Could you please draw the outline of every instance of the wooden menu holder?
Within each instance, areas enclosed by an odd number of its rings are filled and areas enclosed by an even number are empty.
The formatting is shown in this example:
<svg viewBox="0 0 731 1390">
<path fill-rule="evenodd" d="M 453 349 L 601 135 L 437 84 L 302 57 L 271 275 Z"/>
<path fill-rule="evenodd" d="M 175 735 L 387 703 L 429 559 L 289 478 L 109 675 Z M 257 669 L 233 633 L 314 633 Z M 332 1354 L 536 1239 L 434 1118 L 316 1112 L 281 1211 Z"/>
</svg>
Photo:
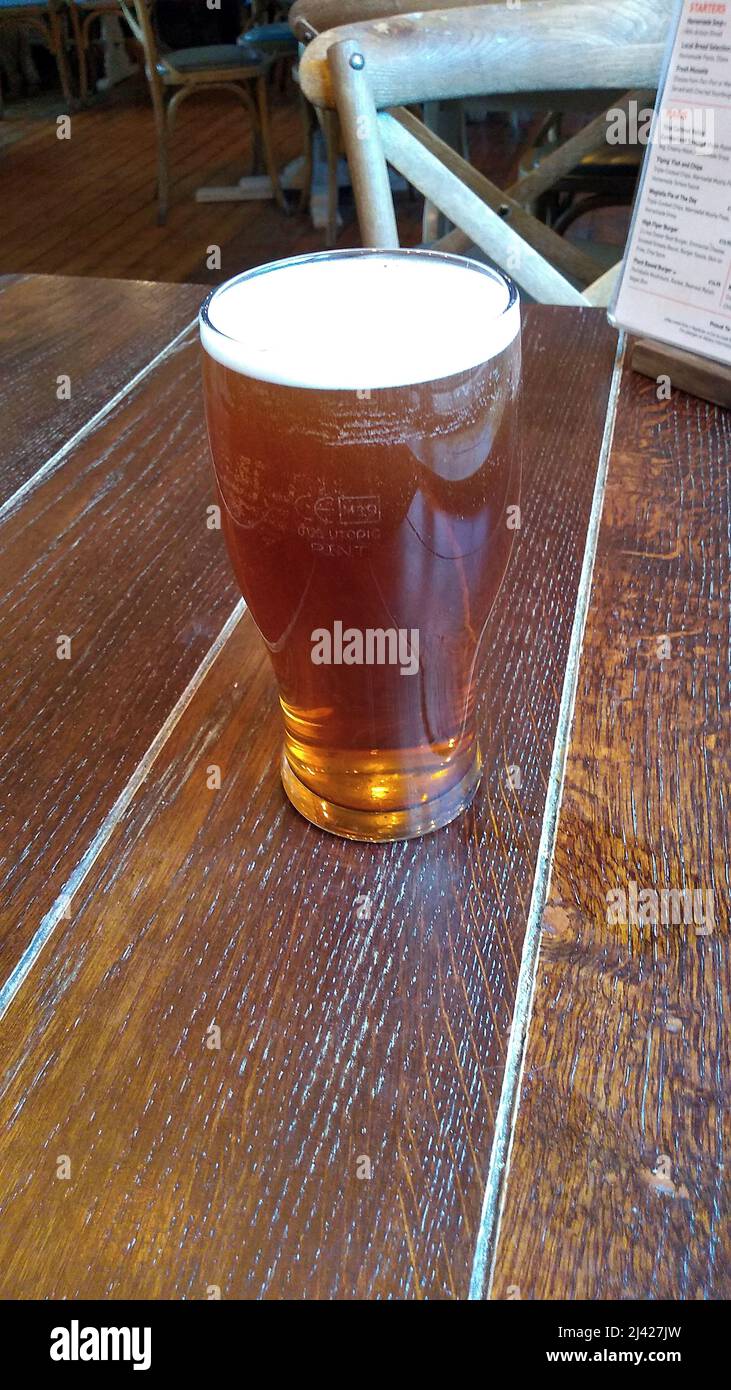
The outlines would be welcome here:
<svg viewBox="0 0 731 1390">
<path fill-rule="evenodd" d="M 631 361 L 632 368 L 642 374 L 656 380 L 663 375 L 668 376 L 674 388 L 683 390 L 702 399 L 726 408 L 731 407 L 731 367 L 716 362 L 710 359 L 649 339 L 641 339 L 636 341 L 632 350 Z"/>
</svg>

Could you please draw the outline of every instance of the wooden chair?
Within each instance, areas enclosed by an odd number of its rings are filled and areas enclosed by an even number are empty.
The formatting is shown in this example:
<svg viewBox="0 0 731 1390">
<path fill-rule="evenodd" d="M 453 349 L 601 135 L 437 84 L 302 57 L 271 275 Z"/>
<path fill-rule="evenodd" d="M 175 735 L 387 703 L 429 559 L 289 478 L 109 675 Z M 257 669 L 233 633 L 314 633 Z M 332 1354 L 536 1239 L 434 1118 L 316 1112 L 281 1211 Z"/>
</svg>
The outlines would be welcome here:
<svg viewBox="0 0 731 1390">
<path fill-rule="evenodd" d="M 121 12 L 119 0 L 68 0 L 72 29 L 77 55 L 79 78 L 79 93 L 82 102 L 87 102 L 89 93 L 88 56 L 91 44 L 91 28 L 95 22 L 109 15 L 119 16 Z"/>
<path fill-rule="evenodd" d="M 296 57 L 298 50 L 297 40 L 289 24 L 287 13 L 289 7 L 287 3 L 270 3 L 270 0 L 253 0 L 244 18 L 242 32 L 237 42 L 241 44 L 252 43 L 262 51 L 273 54 L 280 58 Z"/>
<path fill-rule="evenodd" d="M 321 32 L 345 24 L 383 18 L 392 18 L 395 14 L 410 13 L 414 8 L 414 0 L 296 0 L 289 11 L 289 24 L 300 42 L 307 44 Z M 318 113 L 325 145 L 328 168 L 328 202 L 329 208 L 326 243 L 329 247 L 334 245 L 338 228 L 338 198 L 337 169 L 343 149 L 337 114 L 324 110 Z M 423 119 L 428 128 L 436 131 L 454 147 L 462 146 L 465 132 L 464 114 L 461 101 L 446 103 L 424 102 Z M 431 229 L 444 221 L 425 200 L 422 231 L 426 240 L 432 240 Z M 419 11 L 463 6 L 465 0 L 425 0 Z M 476 4 L 499 3 L 504 4 L 506 0 L 472 0 Z"/>
<path fill-rule="evenodd" d="M 165 51 L 159 47 L 152 23 L 152 0 L 120 0 L 122 12 L 143 50 L 155 119 L 158 149 L 158 223 L 163 224 L 167 216 L 169 197 L 168 139 L 173 130 L 176 113 L 181 101 L 193 93 L 218 89 L 231 92 L 239 99 L 250 117 L 254 134 L 255 163 L 262 146 L 266 170 L 278 203 L 285 212 L 287 207 L 281 190 L 271 141 L 266 84 L 266 73 L 273 59 L 252 48 L 231 44 Z"/>
<path fill-rule="evenodd" d="M 593 259 L 536 218 L 529 208 L 586 155 L 605 146 L 609 122 L 602 113 L 507 191 L 499 189 L 406 108 L 412 104 L 456 98 L 488 97 L 492 108 L 507 101 L 535 109 L 559 109 L 602 101 L 626 112 L 633 101 L 643 108 L 653 102 L 672 13 L 668 0 L 617 0 L 611 7 L 599 0 L 569 3 L 565 0 L 525 0 L 516 8 L 490 0 L 469 8 L 451 7 L 343 25 L 312 38 L 299 64 L 302 89 L 315 106 L 338 115 L 349 160 L 363 242 L 370 246 L 397 247 L 398 237 L 387 168 L 389 162 L 451 221 L 455 229 L 434 244 L 460 253 L 475 245 L 538 301 L 566 304 L 608 303 L 617 269 L 598 277 Z"/>
<path fill-rule="evenodd" d="M 327 30 L 349 23 L 361 23 L 381 19 L 390 19 L 397 15 L 412 13 L 414 9 L 414 0 L 295 0 L 289 11 L 289 23 L 299 39 L 305 43 Z M 417 6 L 420 13 L 437 9 L 464 8 L 464 0 L 425 0 Z M 474 0 L 474 4 L 505 4 L 505 0 Z"/>
<path fill-rule="evenodd" d="M 46 0 L 46 4 L 34 0 L 0 0 L 0 22 L 20 23 L 39 35 L 43 43 L 54 55 L 65 102 L 70 109 L 75 104 L 70 78 L 66 50 L 66 34 L 64 16 L 64 0 Z M 0 90 L 0 116 L 3 110 L 2 95 Z"/>
<path fill-rule="evenodd" d="M 548 191 L 535 201 L 534 209 L 541 219 L 562 233 L 587 211 L 632 204 L 644 151 L 639 139 L 625 145 L 604 147 L 584 156 L 575 167 L 562 176 Z M 555 112 L 545 118 L 530 145 L 520 154 L 519 173 L 522 178 L 536 170 L 547 155 L 552 154 L 565 137 L 562 133 L 563 113 Z"/>
<path fill-rule="evenodd" d="M 265 0 L 253 0 L 242 31 L 236 42 L 243 47 L 251 45 L 260 52 L 274 58 L 274 69 L 278 74 L 280 91 L 284 90 L 299 52 L 299 45 L 286 17 L 287 5 L 267 4 Z"/>
</svg>

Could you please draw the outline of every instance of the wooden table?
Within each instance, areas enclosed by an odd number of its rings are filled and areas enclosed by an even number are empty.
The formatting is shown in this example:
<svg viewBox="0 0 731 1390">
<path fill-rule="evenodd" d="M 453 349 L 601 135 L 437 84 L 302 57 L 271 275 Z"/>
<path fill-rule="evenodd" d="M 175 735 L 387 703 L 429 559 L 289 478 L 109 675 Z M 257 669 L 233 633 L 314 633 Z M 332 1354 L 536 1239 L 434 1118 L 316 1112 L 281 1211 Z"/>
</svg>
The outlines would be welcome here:
<svg viewBox="0 0 731 1390">
<path fill-rule="evenodd" d="M 730 1055 L 728 728 L 730 523 L 727 414 L 681 394 L 659 401 L 654 384 L 627 372 L 601 311 L 535 307 L 525 311 L 525 381 L 528 429 L 522 522 L 504 591 L 487 635 L 490 677 L 483 692 L 487 773 L 473 809 L 452 827 L 420 840 L 381 847 L 346 843 L 315 831 L 288 806 L 279 784 L 276 693 L 262 646 L 234 588 L 220 532 L 209 529 L 210 486 L 193 318 L 202 289 L 11 276 L 0 283 L 0 308 L 10 373 L 1 498 L 3 698 L 0 990 L 0 1293 L 3 1297 L 344 1298 L 728 1297 L 731 1292 L 727 1099 Z M 634 895 L 689 886 L 712 893 L 713 920 L 639 925 Z"/>
</svg>

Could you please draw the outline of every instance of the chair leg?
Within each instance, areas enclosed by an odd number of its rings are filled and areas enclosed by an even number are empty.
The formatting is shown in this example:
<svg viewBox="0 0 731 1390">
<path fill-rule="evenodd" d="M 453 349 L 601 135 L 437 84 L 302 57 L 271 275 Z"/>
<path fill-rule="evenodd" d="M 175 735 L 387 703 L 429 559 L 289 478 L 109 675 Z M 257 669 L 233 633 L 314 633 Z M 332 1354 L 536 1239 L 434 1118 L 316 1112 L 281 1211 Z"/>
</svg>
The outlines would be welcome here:
<svg viewBox="0 0 731 1390">
<path fill-rule="evenodd" d="M 307 211 L 311 200 L 314 165 L 314 138 L 315 130 L 311 107 L 299 88 L 300 106 L 302 116 L 303 136 L 303 150 L 302 183 L 297 211 L 303 213 Z"/>
<path fill-rule="evenodd" d="M 264 173 L 265 163 L 265 158 L 258 116 L 255 105 L 250 111 L 252 128 L 252 139 L 251 172 L 252 176 L 256 176 Z"/>
<path fill-rule="evenodd" d="M 326 145 L 328 176 L 328 216 L 326 234 L 326 247 L 333 248 L 337 239 L 338 227 L 338 172 L 340 137 L 339 123 L 336 111 L 326 110 L 323 114 L 323 131 Z"/>
<path fill-rule="evenodd" d="M 65 24 L 54 2 L 49 8 L 49 21 L 51 47 L 55 57 L 64 98 L 68 109 L 75 109 L 76 103 L 71 84 L 66 51 L 66 39 Z"/>
<path fill-rule="evenodd" d="M 166 223 L 169 205 L 169 156 L 168 145 L 169 141 L 168 116 L 168 111 L 164 106 L 161 115 L 156 112 L 158 168 L 157 193 L 158 201 L 157 224 L 162 227 Z"/>
<path fill-rule="evenodd" d="M 468 155 L 464 102 L 450 101 L 432 101 L 424 104 L 424 125 L 432 131 L 466 159 Z M 422 221 L 422 242 L 427 246 L 446 235 L 453 229 L 453 225 L 432 202 L 425 200 Z"/>
<path fill-rule="evenodd" d="M 256 78 L 256 91 L 259 126 L 266 164 L 266 170 L 271 181 L 275 199 L 280 208 L 285 212 L 290 211 L 281 188 L 272 144 L 270 127 L 266 86 L 266 74 Z"/>
<path fill-rule="evenodd" d="M 86 104 L 88 97 L 88 70 L 84 32 L 79 16 L 75 0 L 73 0 L 69 7 L 72 32 L 76 53 L 80 99 L 82 104 Z"/>
</svg>

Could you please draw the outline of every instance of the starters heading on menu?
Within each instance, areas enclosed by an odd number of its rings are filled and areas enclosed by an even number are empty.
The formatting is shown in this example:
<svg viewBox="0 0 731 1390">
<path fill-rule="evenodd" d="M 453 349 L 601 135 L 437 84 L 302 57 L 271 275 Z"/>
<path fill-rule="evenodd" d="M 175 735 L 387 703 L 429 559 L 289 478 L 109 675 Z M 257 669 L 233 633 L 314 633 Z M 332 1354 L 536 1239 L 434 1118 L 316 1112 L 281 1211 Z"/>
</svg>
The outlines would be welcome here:
<svg viewBox="0 0 731 1390">
<path fill-rule="evenodd" d="M 671 52 L 652 119 L 649 112 L 617 112 L 608 132 L 609 143 L 638 142 L 648 144 L 621 277 L 609 317 L 619 326 L 727 364 L 731 362 L 731 4 L 684 0 L 679 10 Z"/>
</svg>

